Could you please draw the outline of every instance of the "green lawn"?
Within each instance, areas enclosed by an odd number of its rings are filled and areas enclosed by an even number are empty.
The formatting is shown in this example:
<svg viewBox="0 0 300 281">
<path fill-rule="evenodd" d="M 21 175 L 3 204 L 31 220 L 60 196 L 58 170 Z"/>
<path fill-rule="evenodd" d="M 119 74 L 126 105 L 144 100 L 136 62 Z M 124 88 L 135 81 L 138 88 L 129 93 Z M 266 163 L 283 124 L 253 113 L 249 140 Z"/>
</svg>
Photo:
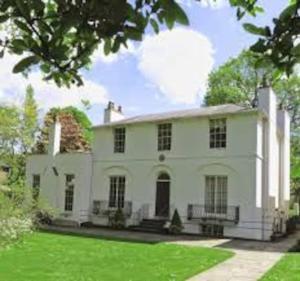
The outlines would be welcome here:
<svg viewBox="0 0 300 281">
<path fill-rule="evenodd" d="M 269 271 L 266 274 L 261 280 L 262 281 L 299 281 L 300 279 L 300 253 L 288 253 Z"/>
<path fill-rule="evenodd" d="M 11 281 L 109 281 L 150 281 L 183 280 L 209 268 L 222 261 L 232 256 L 231 252 L 221 250 L 196 247 L 189 247 L 162 243 L 156 244 L 150 244 L 131 242 L 124 242 L 101 239 L 86 238 L 73 236 L 44 233 L 37 233 L 27 238 L 23 242 L 8 249 L 0 251 L 0 280 Z"/>
</svg>

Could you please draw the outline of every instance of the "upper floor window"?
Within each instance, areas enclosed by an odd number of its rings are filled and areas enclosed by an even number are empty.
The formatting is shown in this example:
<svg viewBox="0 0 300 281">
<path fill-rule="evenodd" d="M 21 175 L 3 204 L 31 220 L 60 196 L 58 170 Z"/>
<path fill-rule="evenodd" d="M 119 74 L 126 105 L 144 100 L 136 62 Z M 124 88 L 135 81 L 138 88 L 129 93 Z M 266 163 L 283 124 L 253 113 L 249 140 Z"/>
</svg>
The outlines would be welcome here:
<svg viewBox="0 0 300 281">
<path fill-rule="evenodd" d="M 124 153 L 125 151 L 125 147 L 126 133 L 126 129 L 124 128 L 115 128 L 114 131 L 114 152 L 117 153 Z"/>
<path fill-rule="evenodd" d="M 159 124 L 158 127 L 158 151 L 171 150 L 172 134 L 172 124 L 170 123 L 167 123 L 163 124 Z"/>
<path fill-rule="evenodd" d="M 38 174 L 34 174 L 33 176 L 32 185 L 33 189 L 32 194 L 33 192 L 33 198 L 36 200 L 38 198 L 40 189 L 40 175 Z"/>
<path fill-rule="evenodd" d="M 209 121 L 210 133 L 210 148 L 226 148 L 226 119 L 224 118 L 220 119 L 212 119 Z"/>
<path fill-rule="evenodd" d="M 110 178 L 110 182 L 109 201 L 109 207 L 114 208 L 122 208 L 124 207 L 125 191 L 125 184 L 126 180 L 125 176 L 111 176 Z"/>
<path fill-rule="evenodd" d="M 66 177 L 65 181 L 66 179 L 65 186 L 66 184 L 65 195 L 65 211 L 71 211 L 73 210 L 74 192 L 74 183 L 75 175 L 71 174 L 67 174 Z"/>
</svg>

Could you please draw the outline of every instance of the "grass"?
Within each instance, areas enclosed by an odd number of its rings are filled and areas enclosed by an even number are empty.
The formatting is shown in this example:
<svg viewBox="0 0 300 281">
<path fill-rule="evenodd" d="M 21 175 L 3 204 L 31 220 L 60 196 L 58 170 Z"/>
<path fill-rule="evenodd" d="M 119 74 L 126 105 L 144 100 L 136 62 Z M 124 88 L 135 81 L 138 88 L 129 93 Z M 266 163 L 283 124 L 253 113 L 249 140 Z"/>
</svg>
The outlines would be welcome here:
<svg viewBox="0 0 300 281">
<path fill-rule="evenodd" d="M 222 250 L 166 244 L 165 243 L 151 244 L 128 242 L 124 242 L 101 239 L 79 237 L 46 233 L 37 233 L 25 239 L 22 243 L 15 245 L 11 248 L 0 251 L 0 280 L 11 281 L 105 281 L 152 281 L 156 280 L 163 281 L 175 281 L 184 280 L 217 264 L 232 256 L 231 252 Z"/>
<path fill-rule="evenodd" d="M 266 274 L 261 280 L 262 281 L 299 281 L 300 279 L 300 253 L 288 253 L 269 271 Z"/>
</svg>

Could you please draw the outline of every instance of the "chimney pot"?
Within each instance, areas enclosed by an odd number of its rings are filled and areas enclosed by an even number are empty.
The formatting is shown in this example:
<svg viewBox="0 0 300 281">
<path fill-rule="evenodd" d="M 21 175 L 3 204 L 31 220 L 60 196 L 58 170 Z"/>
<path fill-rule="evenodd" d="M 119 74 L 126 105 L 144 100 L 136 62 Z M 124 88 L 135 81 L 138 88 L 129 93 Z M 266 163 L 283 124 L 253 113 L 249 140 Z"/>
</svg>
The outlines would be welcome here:
<svg viewBox="0 0 300 281">
<path fill-rule="evenodd" d="M 115 107 L 115 106 L 114 102 L 110 101 L 109 102 L 107 107 L 104 111 L 104 123 L 115 122 L 113 121 L 118 121 L 124 118 L 124 116 L 122 112 L 122 108 L 121 106 Z"/>
</svg>

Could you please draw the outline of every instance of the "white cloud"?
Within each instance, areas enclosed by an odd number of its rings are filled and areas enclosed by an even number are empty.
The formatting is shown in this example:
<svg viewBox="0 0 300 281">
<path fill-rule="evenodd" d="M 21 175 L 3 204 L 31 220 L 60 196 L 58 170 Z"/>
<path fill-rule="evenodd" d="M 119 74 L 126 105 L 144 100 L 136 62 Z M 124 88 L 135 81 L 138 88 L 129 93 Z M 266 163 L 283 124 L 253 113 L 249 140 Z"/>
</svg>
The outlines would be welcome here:
<svg viewBox="0 0 300 281">
<path fill-rule="evenodd" d="M 200 100 L 205 92 L 209 72 L 211 71 L 214 63 L 213 56 L 213 48 L 208 38 L 198 32 L 192 30 L 181 28 L 176 28 L 170 31 L 168 30 L 153 36 L 147 36 L 142 43 L 138 55 L 139 63 L 138 67 L 144 75 L 147 78 L 158 87 L 163 95 L 173 103 L 194 104 L 200 96 Z"/>
<path fill-rule="evenodd" d="M 227 1 L 223 0 L 201 0 L 200 3 L 200 5 L 204 7 L 208 7 L 214 9 L 219 9 L 225 7 L 227 5 Z"/>
<path fill-rule="evenodd" d="M 109 55 L 105 55 L 103 49 L 103 44 L 100 44 L 97 49 L 92 56 L 92 60 L 93 64 L 95 64 L 99 62 L 108 63 L 112 63 L 117 61 L 120 59 L 124 58 L 128 55 L 130 54 L 134 54 L 136 50 L 134 45 L 131 41 L 127 42 L 128 48 L 122 45 L 117 53 L 110 53 Z"/>
<path fill-rule="evenodd" d="M 6 54 L 5 57 L 0 60 L 0 103 L 6 103 L 20 105 L 23 101 L 26 87 L 30 84 L 32 85 L 35 91 L 35 97 L 40 108 L 45 111 L 52 107 L 57 106 L 63 107 L 71 105 L 76 106 L 81 106 L 81 99 L 89 100 L 93 105 L 97 105 L 106 103 L 108 95 L 107 91 L 103 86 L 88 80 L 84 80 L 84 86 L 80 87 L 74 86 L 69 89 L 65 87 L 59 88 L 52 82 L 44 82 L 40 73 L 36 71 L 30 73 L 27 79 L 21 75 L 12 73 L 12 69 L 16 62 L 20 61 L 20 57 L 8 54 Z"/>
<path fill-rule="evenodd" d="M 228 4 L 226 0 L 202 0 L 196 3 L 195 0 L 177 0 L 177 2 L 183 5 L 190 7 L 195 4 L 199 4 L 201 7 L 215 9 L 219 9 L 228 6 Z"/>
</svg>

